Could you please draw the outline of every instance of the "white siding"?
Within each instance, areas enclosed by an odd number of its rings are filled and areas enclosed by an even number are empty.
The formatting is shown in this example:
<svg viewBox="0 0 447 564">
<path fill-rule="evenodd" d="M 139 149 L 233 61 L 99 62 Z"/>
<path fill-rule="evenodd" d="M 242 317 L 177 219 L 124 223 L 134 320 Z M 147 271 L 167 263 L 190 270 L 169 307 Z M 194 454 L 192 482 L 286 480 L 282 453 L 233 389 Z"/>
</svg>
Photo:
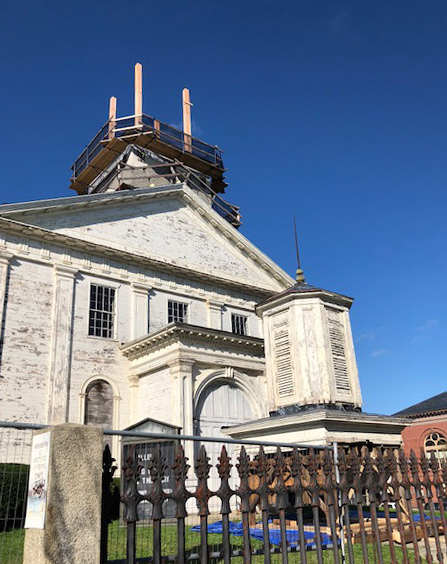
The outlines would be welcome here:
<svg viewBox="0 0 447 564">
<path fill-rule="evenodd" d="M 19 420 L 25 422 L 45 422 L 49 363 L 49 349 L 51 338 L 51 323 L 53 303 L 53 267 L 17 260 L 12 260 L 6 299 L 4 332 L 1 355 L 0 390 L 0 418 L 7 420 Z"/>
</svg>

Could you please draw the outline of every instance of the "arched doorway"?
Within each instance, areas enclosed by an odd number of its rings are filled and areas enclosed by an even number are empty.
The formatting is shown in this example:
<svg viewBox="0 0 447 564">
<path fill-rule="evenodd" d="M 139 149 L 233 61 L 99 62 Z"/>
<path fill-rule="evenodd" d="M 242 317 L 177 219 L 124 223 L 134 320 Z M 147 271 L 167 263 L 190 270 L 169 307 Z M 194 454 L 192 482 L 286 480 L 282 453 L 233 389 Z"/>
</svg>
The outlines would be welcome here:
<svg viewBox="0 0 447 564">
<path fill-rule="evenodd" d="M 205 436 L 220 437 L 225 437 L 221 431 L 221 427 L 235 425 L 249 421 L 254 419 L 253 413 L 245 392 L 240 388 L 230 383 L 224 381 L 220 381 L 209 385 L 202 394 L 197 409 L 196 418 L 198 426 L 198 434 Z"/>
<path fill-rule="evenodd" d="M 220 438 L 229 438 L 221 432 L 221 428 L 236 425 L 253 420 L 255 417 L 246 394 L 242 389 L 226 381 L 217 381 L 207 386 L 200 396 L 196 411 L 196 435 Z M 219 484 L 216 466 L 221 449 L 225 441 L 213 443 L 204 443 L 212 467 L 210 475 L 210 489 L 217 489 Z M 233 456 L 234 450 L 234 445 L 226 445 L 229 456 Z M 231 473 L 236 477 L 237 473 L 234 466 Z"/>
</svg>

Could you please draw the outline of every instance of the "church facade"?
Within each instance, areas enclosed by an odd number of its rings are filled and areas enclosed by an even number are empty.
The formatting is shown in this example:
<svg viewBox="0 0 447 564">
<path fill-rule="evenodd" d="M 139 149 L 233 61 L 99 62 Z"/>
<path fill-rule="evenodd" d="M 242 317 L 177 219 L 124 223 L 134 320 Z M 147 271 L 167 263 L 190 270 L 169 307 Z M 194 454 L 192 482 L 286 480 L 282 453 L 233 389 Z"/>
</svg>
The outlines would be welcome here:
<svg viewBox="0 0 447 564">
<path fill-rule="evenodd" d="M 135 115 L 120 122 L 112 99 L 109 121 L 73 165 L 72 188 L 78 192 L 76 196 L 0 206 L 0 420 L 55 424 L 70 422 L 123 429 L 149 418 L 178 427 L 182 433 L 222 437 L 230 426 L 242 433 L 255 421 L 268 421 L 270 416 L 289 406 L 327 406 L 360 413 L 362 403 L 349 317 L 352 299 L 308 287 L 293 288 L 294 280 L 239 232 L 239 209 L 224 201 L 223 164 L 218 150 L 192 137 L 187 118 L 181 132 L 135 110 Z M 401 428 L 388 421 L 388 433 L 400 434 Z M 311 435 L 324 443 L 328 438 Z"/>
<path fill-rule="evenodd" d="M 115 192 L 4 206 L 0 207 L 2 335 L 0 411 L 3 419 L 54 424 L 69 421 L 79 423 L 99 422 L 119 430 L 149 416 L 181 427 L 184 433 L 193 434 L 201 424 L 213 428 L 213 417 L 238 422 L 267 415 L 266 387 L 261 323 L 254 310 L 257 302 L 292 283 L 289 277 L 184 183 L 170 186 Z M 215 406 L 226 406 L 234 412 L 215 413 Z"/>
</svg>

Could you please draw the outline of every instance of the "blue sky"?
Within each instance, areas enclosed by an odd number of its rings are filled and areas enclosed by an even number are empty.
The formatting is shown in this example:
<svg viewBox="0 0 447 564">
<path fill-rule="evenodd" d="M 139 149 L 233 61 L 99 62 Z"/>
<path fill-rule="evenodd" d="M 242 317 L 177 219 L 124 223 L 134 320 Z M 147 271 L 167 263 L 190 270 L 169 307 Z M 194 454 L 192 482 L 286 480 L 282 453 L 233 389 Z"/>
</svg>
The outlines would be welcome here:
<svg viewBox="0 0 447 564">
<path fill-rule="evenodd" d="M 1 158 L 0 203 L 69 195 L 69 166 L 107 118 L 108 97 L 117 95 L 119 116 L 132 113 L 134 62 L 144 64 L 144 111 L 172 124 L 181 122 L 181 88 L 191 88 L 195 135 L 224 149 L 228 181 L 227 200 L 241 206 L 244 225 L 241 231 L 290 273 L 295 272 L 292 213 L 296 213 L 303 264 L 308 282 L 355 297 L 351 316 L 366 411 L 391 413 L 447 389 L 446 211 L 447 151 L 447 3 L 443 0 L 377 0 L 373 1 L 263 0 L 171 2 L 61 1 L 3 3 L 0 9 L 0 130 Z"/>
</svg>

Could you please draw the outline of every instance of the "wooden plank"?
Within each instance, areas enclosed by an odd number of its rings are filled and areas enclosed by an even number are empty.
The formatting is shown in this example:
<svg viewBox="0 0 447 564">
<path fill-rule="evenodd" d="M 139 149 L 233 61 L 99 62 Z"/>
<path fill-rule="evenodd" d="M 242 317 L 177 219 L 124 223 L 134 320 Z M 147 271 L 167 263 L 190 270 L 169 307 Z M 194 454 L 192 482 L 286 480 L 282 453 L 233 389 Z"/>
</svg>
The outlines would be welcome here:
<svg viewBox="0 0 447 564">
<path fill-rule="evenodd" d="M 191 152 L 192 148 L 192 143 L 191 138 L 192 134 L 191 117 L 191 111 L 190 92 L 188 88 L 184 88 L 182 92 L 183 121 L 183 127 L 184 147 L 185 151 Z"/>
<path fill-rule="evenodd" d="M 112 96 L 109 101 L 109 122 L 108 135 L 109 139 L 113 138 L 114 136 L 114 130 L 116 121 L 116 111 L 117 101 L 116 97 Z"/>
<path fill-rule="evenodd" d="M 138 126 L 142 124 L 142 115 L 143 111 L 142 106 L 142 66 L 139 62 L 135 66 L 134 92 L 135 112 L 135 126 Z"/>
</svg>

